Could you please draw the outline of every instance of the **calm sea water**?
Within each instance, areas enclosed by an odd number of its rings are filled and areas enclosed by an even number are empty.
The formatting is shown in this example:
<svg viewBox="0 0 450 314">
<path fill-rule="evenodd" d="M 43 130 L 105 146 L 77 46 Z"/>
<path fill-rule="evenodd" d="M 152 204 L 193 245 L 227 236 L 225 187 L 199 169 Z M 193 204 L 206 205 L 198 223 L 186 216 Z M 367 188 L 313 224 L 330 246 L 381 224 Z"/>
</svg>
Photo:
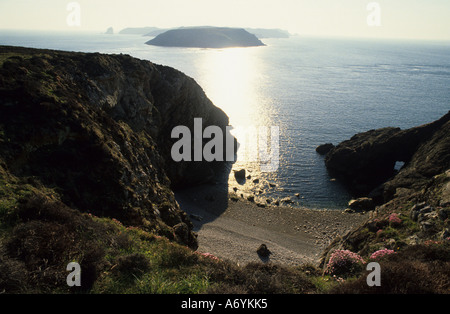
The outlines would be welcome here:
<svg viewBox="0 0 450 314">
<path fill-rule="evenodd" d="M 132 35 L 75 34 L 5 31 L 0 31 L 0 44 L 75 51 L 129 54 L 136 57 L 176 68 L 194 78 L 202 87 L 210 99 L 227 113 L 233 126 L 237 127 L 260 126 L 277 126 L 280 131 L 280 158 L 278 171 L 262 173 L 257 164 L 242 160 L 234 165 L 234 169 L 245 168 L 253 178 L 240 185 L 231 174 L 228 188 L 238 187 L 240 193 L 261 193 L 258 197 L 292 197 L 297 205 L 318 208 L 343 208 L 351 197 L 339 182 L 330 177 L 325 168 L 323 158 L 314 151 L 317 145 L 329 142 L 336 144 L 351 137 L 356 133 L 388 126 L 407 128 L 434 121 L 450 110 L 450 42 L 427 42 L 335 39 L 294 37 L 287 39 L 264 39 L 267 46 L 254 48 L 210 49 L 163 48 L 144 45 L 149 38 Z M 236 134 L 239 140 L 244 140 L 245 134 Z M 253 179 L 260 179 L 259 183 L 253 183 Z"/>
</svg>

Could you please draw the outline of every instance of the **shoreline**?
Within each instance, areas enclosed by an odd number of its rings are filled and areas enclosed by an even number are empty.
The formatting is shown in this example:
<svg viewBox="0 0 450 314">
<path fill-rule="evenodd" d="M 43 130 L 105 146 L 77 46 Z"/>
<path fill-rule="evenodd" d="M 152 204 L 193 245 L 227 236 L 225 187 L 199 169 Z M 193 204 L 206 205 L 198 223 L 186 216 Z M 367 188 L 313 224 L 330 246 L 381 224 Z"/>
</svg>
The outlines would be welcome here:
<svg viewBox="0 0 450 314">
<path fill-rule="evenodd" d="M 194 226 L 194 230 L 198 235 L 199 246 L 198 251 L 202 253 L 210 253 L 220 258 L 244 265 L 253 262 L 261 262 L 295 266 L 307 263 L 316 264 L 327 246 L 337 237 L 344 235 L 358 225 L 367 220 L 369 213 L 346 213 L 342 210 L 330 209 L 314 209 L 268 205 L 262 207 L 255 203 L 239 197 L 214 185 L 205 185 L 198 187 L 185 189 L 175 192 L 175 197 L 182 210 L 188 214 Z M 256 252 L 261 244 L 266 244 L 272 254 L 267 258 L 260 257 Z"/>
</svg>

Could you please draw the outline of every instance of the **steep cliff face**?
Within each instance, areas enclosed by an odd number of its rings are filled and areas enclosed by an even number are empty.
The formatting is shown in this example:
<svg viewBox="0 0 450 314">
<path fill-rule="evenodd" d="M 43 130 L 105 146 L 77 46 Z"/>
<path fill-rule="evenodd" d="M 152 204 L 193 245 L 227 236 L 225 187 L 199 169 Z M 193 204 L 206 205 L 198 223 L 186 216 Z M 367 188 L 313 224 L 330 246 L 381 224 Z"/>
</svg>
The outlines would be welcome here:
<svg viewBox="0 0 450 314">
<path fill-rule="evenodd" d="M 157 231 L 195 248 L 197 244 L 195 235 L 191 231 L 191 224 L 185 213 L 181 211 L 170 187 L 185 184 L 194 184 L 214 176 L 215 165 L 204 162 L 194 164 L 173 162 L 170 155 L 172 128 L 178 125 L 192 126 L 194 117 L 203 117 L 203 126 L 215 125 L 224 129 L 228 124 L 228 117 L 210 102 L 204 93 L 194 80 L 171 68 L 160 66 L 124 55 L 111 55 L 76 53 L 9 47 L 0 47 L 0 165 L 2 172 L 20 179 L 39 183 L 58 192 L 64 203 L 83 212 L 89 212 L 96 215 L 116 218 L 128 225 L 140 226 Z"/>
<path fill-rule="evenodd" d="M 404 130 L 392 127 L 379 129 L 357 134 L 349 140 L 342 142 L 327 153 L 325 160 L 328 170 L 334 175 L 344 180 L 356 193 L 364 195 L 384 183 L 384 201 L 390 200 L 396 187 L 424 187 L 433 176 L 440 174 L 450 167 L 450 112 L 437 121 L 424 125 Z M 397 162 L 403 162 L 404 166 L 398 174 L 394 167 Z"/>
<path fill-rule="evenodd" d="M 386 249 L 398 251 L 412 245 L 433 243 L 447 245 L 447 253 L 450 233 L 450 112 L 437 121 L 424 125 L 405 130 L 394 128 L 387 128 L 361 133 L 333 148 L 326 156 L 326 164 L 329 170 L 347 182 L 349 186 L 361 194 L 373 198 L 378 206 L 370 213 L 370 219 L 341 238 L 337 238 L 325 251 L 322 257 L 322 265 L 328 260 L 330 253 L 337 249 L 346 249 L 368 257 L 377 250 Z M 395 161 L 404 161 L 404 166 L 398 171 L 394 171 Z"/>
</svg>

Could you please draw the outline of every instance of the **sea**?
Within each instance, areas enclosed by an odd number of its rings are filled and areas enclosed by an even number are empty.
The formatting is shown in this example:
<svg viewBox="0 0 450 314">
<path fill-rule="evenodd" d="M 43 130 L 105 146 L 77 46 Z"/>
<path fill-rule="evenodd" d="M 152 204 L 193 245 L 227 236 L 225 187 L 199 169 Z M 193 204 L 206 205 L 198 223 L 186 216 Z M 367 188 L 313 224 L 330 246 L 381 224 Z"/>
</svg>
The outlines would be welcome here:
<svg viewBox="0 0 450 314">
<path fill-rule="evenodd" d="M 342 184 L 328 173 L 322 156 L 316 153 L 315 149 L 319 144 L 330 143 L 337 144 L 348 139 L 357 133 L 389 126 L 408 128 L 431 122 L 438 119 L 450 110 L 450 41 L 426 41 L 336 38 L 319 38 L 298 36 L 262 39 L 266 46 L 245 48 L 209 49 L 156 47 L 144 44 L 152 38 L 139 35 L 106 34 L 90 32 L 74 33 L 0 30 L 0 45 L 6 45 L 74 51 L 125 54 L 175 68 L 195 79 L 215 105 L 223 110 L 230 118 L 230 123 L 235 129 L 235 135 L 240 143 L 258 142 L 259 148 L 276 154 L 266 154 L 276 161 L 271 169 L 262 169 L 262 160 L 241 156 L 231 167 L 225 188 L 240 195 L 255 195 L 258 200 L 291 198 L 293 206 L 313 208 L 341 209 L 345 207 L 352 196 Z M 235 179 L 234 170 L 246 169 L 247 180 L 241 182 Z M 267 148 L 255 138 L 263 138 L 266 130 Z"/>
</svg>

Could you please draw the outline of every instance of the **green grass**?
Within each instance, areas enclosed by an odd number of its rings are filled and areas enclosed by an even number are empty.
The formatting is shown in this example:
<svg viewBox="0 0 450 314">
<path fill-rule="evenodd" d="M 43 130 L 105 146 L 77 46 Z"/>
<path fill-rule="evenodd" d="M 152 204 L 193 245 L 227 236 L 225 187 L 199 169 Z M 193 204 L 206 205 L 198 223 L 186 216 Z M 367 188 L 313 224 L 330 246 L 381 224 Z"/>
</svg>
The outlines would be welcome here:
<svg viewBox="0 0 450 314">
<path fill-rule="evenodd" d="M 206 293 L 210 285 L 206 270 L 215 262 L 203 257 L 188 248 L 137 228 L 126 228 L 116 221 L 108 222 L 108 219 L 93 218 L 105 223 L 114 224 L 122 238 L 122 244 L 119 250 L 109 250 L 106 258 L 111 264 L 100 276 L 94 285 L 91 293 L 112 293 L 139 294 L 143 293 L 160 294 L 191 294 Z"/>
</svg>

